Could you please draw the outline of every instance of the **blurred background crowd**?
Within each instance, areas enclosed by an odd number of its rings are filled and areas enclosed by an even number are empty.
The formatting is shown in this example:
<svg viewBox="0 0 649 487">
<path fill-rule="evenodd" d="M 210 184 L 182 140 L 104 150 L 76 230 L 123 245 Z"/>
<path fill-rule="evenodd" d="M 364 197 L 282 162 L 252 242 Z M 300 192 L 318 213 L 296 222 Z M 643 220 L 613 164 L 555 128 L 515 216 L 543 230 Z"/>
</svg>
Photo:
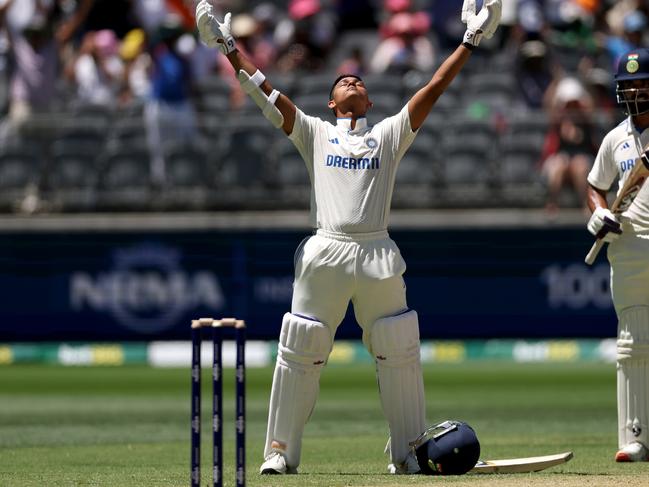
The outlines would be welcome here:
<svg viewBox="0 0 649 487">
<path fill-rule="evenodd" d="M 198 42 L 194 26 L 194 0 L 0 0 L 0 212 L 43 212 L 261 209 L 308 207 L 308 176 L 294 147 L 262 117 L 257 107 L 242 93 L 227 60 Z M 563 207 L 582 207 L 587 175 L 603 135 L 624 117 L 615 102 L 614 70 L 620 54 L 649 43 L 649 0 L 503 0 L 503 22 L 494 38 L 483 42 L 458 78 L 438 102 L 399 170 L 393 206 L 407 208 L 508 207 L 544 208 L 550 217 Z M 397 112 L 461 40 L 465 26 L 458 20 L 463 0 L 286 0 L 260 1 L 214 0 L 218 12 L 233 12 L 232 28 L 239 45 L 276 86 L 307 113 L 333 121 L 327 105 L 330 84 L 338 73 L 353 73 L 364 77 L 375 106 L 368 115 L 371 123 Z"/>
</svg>

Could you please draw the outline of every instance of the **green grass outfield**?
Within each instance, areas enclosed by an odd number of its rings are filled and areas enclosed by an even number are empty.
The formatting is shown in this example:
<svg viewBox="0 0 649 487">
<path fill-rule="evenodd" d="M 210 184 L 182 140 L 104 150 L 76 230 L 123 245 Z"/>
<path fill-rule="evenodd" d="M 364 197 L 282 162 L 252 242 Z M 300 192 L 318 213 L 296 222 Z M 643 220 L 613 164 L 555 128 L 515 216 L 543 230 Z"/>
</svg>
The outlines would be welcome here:
<svg viewBox="0 0 649 487">
<path fill-rule="evenodd" d="M 430 365 L 425 368 L 428 423 L 451 418 L 465 420 L 475 427 L 482 445 L 483 459 L 531 456 L 574 450 L 573 461 L 542 473 L 434 478 L 419 476 L 397 477 L 386 475 L 387 458 L 382 454 L 387 432 L 379 404 L 373 369 L 370 365 L 329 366 L 322 375 L 320 399 L 305 435 L 301 475 L 285 477 L 260 477 L 257 472 L 262 453 L 271 368 L 248 370 L 248 486 L 400 486 L 407 485 L 498 486 L 649 486 L 649 464 L 615 464 L 612 460 L 616 448 L 615 365 L 596 363 L 556 364 L 526 364 L 475 362 L 460 365 Z M 156 369 L 143 366 L 103 367 L 17 366 L 0 367 L 0 486 L 185 486 L 189 484 L 189 369 Z M 233 382 L 229 369 L 225 405 L 226 414 L 226 485 L 233 485 Z M 204 371 L 204 407 L 203 485 L 209 485 L 210 461 L 208 370 Z"/>
</svg>

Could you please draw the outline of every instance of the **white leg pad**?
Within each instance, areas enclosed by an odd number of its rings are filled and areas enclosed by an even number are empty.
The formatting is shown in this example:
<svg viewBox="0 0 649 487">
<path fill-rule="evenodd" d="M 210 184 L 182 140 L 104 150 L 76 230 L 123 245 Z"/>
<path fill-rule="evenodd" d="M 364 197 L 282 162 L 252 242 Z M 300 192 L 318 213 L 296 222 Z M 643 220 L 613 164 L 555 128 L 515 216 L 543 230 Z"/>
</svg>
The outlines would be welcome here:
<svg viewBox="0 0 649 487">
<path fill-rule="evenodd" d="M 620 448 L 633 442 L 640 442 L 649 448 L 649 307 L 643 306 L 635 306 L 622 311 L 619 316 L 617 350 L 617 387 L 618 409 L 618 440 Z"/>
<path fill-rule="evenodd" d="M 379 319 L 373 325 L 370 332 L 371 353 L 375 357 L 381 404 L 390 428 L 390 458 L 393 464 L 400 464 L 405 460 L 410 448 L 409 443 L 417 438 L 425 429 L 425 403 L 423 379 L 420 358 L 420 349 L 419 330 L 417 313 L 412 310 L 401 315 Z"/>
<path fill-rule="evenodd" d="M 275 104 L 280 92 L 274 89 L 268 97 L 259 86 L 266 80 L 265 76 L 258 69 L 251 77 L 245 70 L 240 70 L 237 76 L 243 90 L 249 95 L 262 111 L 263 115 L 278 129 L 283 125 L 284 121 L 283 115 L 275 105 Z"/>
<path fill-rule="evenodd" d="M 300 461 L 302 437 L 304 428 L 314 408 L 319 390 L 319 380 L 322 367 L 325 365 L 333 344 L 333 337 L 328 327 L 322 323 L 286 313 L 283 320 L 270 400 L 268 425 L 264 456 L 268 455 L 272 450 L 272 443 L 276 442 L 282 445 L 287 465 L 292 468 L 298 467 Z"/>
</svg>

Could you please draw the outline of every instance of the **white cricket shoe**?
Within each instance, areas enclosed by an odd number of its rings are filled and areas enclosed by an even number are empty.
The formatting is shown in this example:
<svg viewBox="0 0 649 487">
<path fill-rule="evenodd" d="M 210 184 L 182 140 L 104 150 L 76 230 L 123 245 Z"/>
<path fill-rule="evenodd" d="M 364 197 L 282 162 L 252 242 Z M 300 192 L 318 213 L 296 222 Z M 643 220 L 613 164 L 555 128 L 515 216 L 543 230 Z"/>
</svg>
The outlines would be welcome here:
<svg viewBox="0 0 649 487">
<path fill-rule="evenodd" d="M 264 462 L 260 468 L 260 474 L 265 475 L 297 474 L 298 473 L 296 468 L 287 466 L 284 454 L 280 451 L 274 450 L 266 457 Z"/>
<path fill-rule="evenodd" d="M 649 450 L 641 443 L 637 442 L 633 442 L 621 448 L 616 454 L 615 459 L 616 462 L 644 462 L 649 461 Z"/>
<path fill-rule="evenodd" d="M 422 473 L 420 468 L 416 457 L 413 451 L 410 451 L 403 462 L 399 464 L 395 464 L 391 463 L 388 466 L 388 471 L 390 474 L 403 475 L 412 475 Z"/>
</svg>

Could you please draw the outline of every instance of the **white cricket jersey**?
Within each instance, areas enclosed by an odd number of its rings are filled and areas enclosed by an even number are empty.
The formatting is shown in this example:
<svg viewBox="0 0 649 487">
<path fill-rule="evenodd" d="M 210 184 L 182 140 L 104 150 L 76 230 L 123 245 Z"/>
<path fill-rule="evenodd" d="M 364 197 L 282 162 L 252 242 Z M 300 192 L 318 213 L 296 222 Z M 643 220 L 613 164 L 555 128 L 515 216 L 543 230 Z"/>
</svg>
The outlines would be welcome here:
<svg viewBox="0 0 649 487">
<path fill-rule="evenodd" d="M 629 117 L 605 135 L 591 170 L 587 178 L 589 183 L 598 189 L 607 190 L 611 187 L 616 178 L 618 178 L 618 193 L 640 153 L 640 148 L 635 141 L 638 137 L 643 148 L 649 143 L 649 130 L 646 129 L 639 135 Z M 622 220 L 629 222 L 636 233 L 649 233 L 649 184 L 644 184 L 628 209 L 622 213 Z"/>
<path fill-rule="evenodd" d="M 351 131 L 351 119 L 338 119 L 335 126 L 319 118 L 308 116 L 298 109 L 293 130 L 289 137 L 298 150 L 305 162 L 311 181 L 311 223 L 313 227 L 337 233 L 366 233 L 387 230 L 391 201 L 397 168 L 402 157 L 416 136 L 411 127 L 407 104 L 399 113 L 384 120 L 373 126 L 367 126 L 367 118 L 358 118 L 355 129 Z"/>
</svg>

